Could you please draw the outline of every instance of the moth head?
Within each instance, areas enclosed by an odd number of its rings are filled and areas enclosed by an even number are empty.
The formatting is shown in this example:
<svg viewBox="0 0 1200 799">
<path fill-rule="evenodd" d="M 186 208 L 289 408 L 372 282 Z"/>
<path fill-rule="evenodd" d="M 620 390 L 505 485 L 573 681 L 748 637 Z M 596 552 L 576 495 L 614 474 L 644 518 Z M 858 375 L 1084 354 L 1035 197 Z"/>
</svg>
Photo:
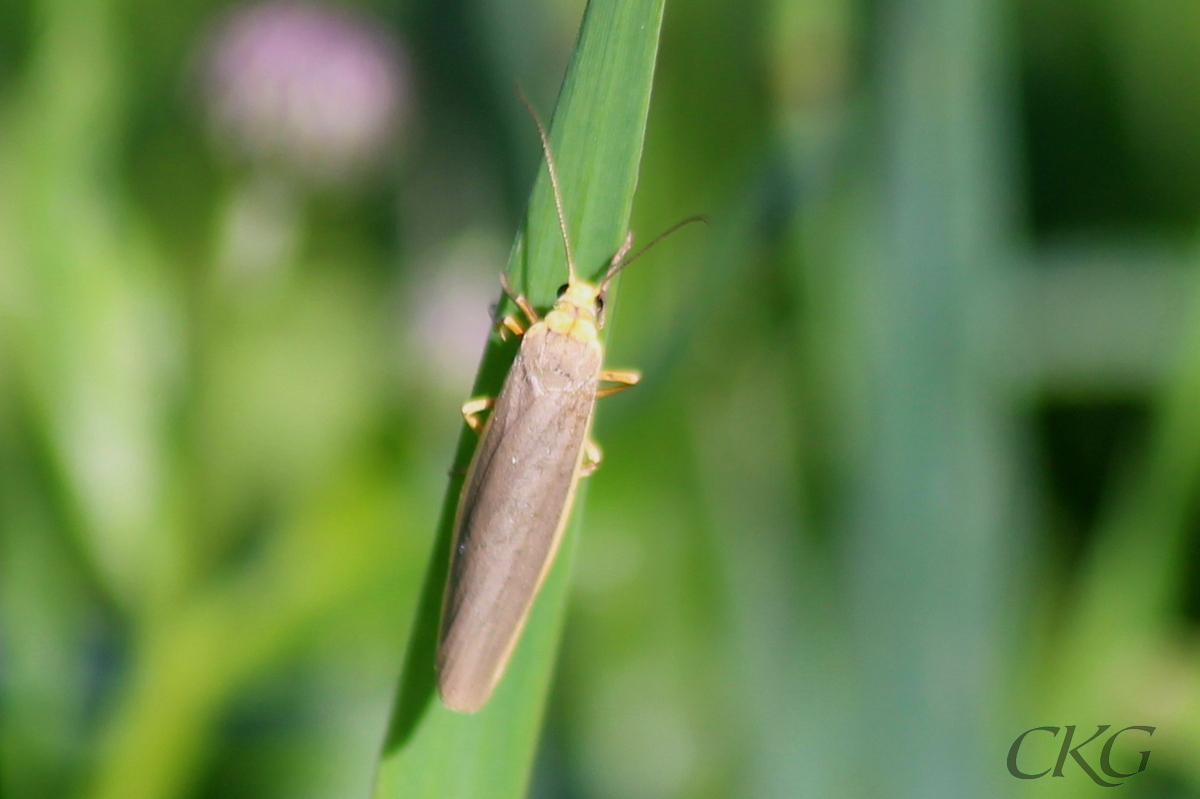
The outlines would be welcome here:
<svg viewBox="0 0 1200 799">
<path fill-rule="evenodd" d="M 603 300 L 601 288 L 586 282 L 573 280 L 558 289 L 555 309 L 572 313 L 576 317 L 586 317 L 602 325 L 603 307 Z"/>
</svg>

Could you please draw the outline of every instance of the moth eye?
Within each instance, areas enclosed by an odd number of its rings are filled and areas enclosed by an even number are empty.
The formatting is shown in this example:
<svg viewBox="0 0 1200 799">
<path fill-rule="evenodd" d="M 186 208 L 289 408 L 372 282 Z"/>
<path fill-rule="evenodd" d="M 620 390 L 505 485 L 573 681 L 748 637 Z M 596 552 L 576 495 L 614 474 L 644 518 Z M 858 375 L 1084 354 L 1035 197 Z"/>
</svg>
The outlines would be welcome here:
<svg viewBox="0 0 1200 799">
<path fill-rule="evenodd" d="M 596 314 L 602 314 L 604 310 L 604 301 L 603 297 L 597 296 L 595 301 L 596 309 Z"/>
<path fill-rule="evenodd" d="M 565 294 L 569 287 L 569 284 L 564 284 L 558 288 L 556 294 L 557 297 L 560 298 Z"/>
</svg>

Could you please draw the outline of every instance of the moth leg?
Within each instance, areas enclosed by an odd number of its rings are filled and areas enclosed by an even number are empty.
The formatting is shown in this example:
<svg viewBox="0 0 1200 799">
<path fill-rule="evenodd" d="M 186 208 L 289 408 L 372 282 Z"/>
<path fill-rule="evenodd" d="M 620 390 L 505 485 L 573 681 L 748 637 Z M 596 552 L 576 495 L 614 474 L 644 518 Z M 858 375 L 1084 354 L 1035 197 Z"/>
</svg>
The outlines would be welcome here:
<svg viewBox="0 0 1200 799">
<path fill-rule="evenodd" d="M 465 421 L 470 428 L 476 433 L 480 432 L 482 425 L 478 415 L 484 411 L 492 408 L 495 402 L 495 398 L 489 397 L 471 399 L 461 407 L 461 411 Z"/>
<path fill-rule="evenodd" d="M 627 370 L 602 370 L 599 375 L 599 381 L 619 384 L 598 389 L 596 396 L 600 398 L 609 396 L 637 384 L 642 379 L 639 372 Z"/>
<path fill-rule="evenodd" d="M 541 319 L 525 297 L 515 292 L 509 283 L 506 275 L 501 272 L 500 281 L 503 289 L 523 313 L 531 324 L 537 323 Z"/>
<path fill-rule="evenodd" d="M 523 336 L 526 330 L 513 316 L 505 316 L 498 323 L 500 338 L 507 340 L 506 332 L 510 332 L 518 337 Z"/>
<path fill-rule="evenodd" d="M 610 262 L 610 269 L 619 264 L 631 248 L 633 241 L 633 232 L 629 231 L 622 245 L 614 255 Z"/>
<path fill-rule="evenodd" d="M 603 382 L 614 382 L 624 384 L 623 388 L 635 385 L 640 381 L 642 375 L 638 372 L 633 370 L 601 370 L 598 379 Z"/>
<path fill-rule="evenodd" d="M 590 475 L 595 472 L 603 459 L 603 455 L 602 451 L 595 441 L 590 438 L 586 440 L 584 447 L 584 457 L 580 472 L 580 477 L 585 477 Z"/>
</svg>

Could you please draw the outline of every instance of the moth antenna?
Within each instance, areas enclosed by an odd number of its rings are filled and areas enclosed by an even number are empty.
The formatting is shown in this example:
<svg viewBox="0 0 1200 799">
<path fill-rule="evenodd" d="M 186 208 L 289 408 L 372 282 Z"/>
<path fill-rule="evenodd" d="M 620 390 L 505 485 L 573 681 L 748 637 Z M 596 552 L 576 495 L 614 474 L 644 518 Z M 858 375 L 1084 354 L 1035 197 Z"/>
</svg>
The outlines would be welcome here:
<svg viewBox="0 0 1200 799">
<path fill-rule="evenodd" d="M 612 265 L 607 272 L 599 286 L 599 291 L 605 291 L 612 278 L 620 271 L 667 237 L 689 224 L 699 222 L 709 225 L 709 220 L 700 214 L 685 219 L 677 223 L 656 237 L 632 255 Z"/>
<path fill-rule="evenodd" d="M 534 108 L 524 94 L 518 83 L 516 89 L 520 100 L 532 118 L 537 128 L 545 158 L 552 187 L 559 224 L 564 244 L 569 273 L 570 282 L 577 282 L 572 250 L 570 243 L 567 225 L 565 218 L 563 199 L 549 142 L 547 133 Z"/>
</svg>

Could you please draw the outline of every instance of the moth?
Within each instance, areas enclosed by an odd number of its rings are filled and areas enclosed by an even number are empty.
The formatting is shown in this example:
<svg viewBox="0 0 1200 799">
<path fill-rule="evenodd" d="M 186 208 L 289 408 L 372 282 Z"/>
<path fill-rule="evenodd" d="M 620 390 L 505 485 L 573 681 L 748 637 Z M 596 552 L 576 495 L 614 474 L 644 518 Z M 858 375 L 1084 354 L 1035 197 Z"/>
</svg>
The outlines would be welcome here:
<svg viewBox="0 0 1200 799">
<path fill-rule="evenodd" d="M 568 267 L 568 282 L 560 288 L 556 302 L 544 318 L 501 277 L 502 286 L 525 318 L 526 324 L 509 315 L 500 320 L 501 330 L 521 337 L 521 345 L 497 397 L 471 399 L 461 408 L 465 421 L 481 436 L 467 471 L 456 512 L 448 577 L 443 599 L 437 656 L 438 688 L 444 704 L 453 711 L 476 712 L 488 701 L 506 666 L 560 544 L 580 478 L 593 473 L 601 459 L 601 452 L 589 436 L 596 400 L 638 383 L 638 372 L 604 369 L 599 330 L 604 324 L 604 297 L 611 280 L 621 269 L 668 234 L 699 217 L 680 222 L 626 261 L 633 235 L 627 235 L 598 284 L 586 283 L 576 272 L 558 178 L 544 127 L 529 107 L 539 133 L 553 191 Z M 479 416 L 490 409 L 490 416 L 482 423 Z"/>
</svg>

